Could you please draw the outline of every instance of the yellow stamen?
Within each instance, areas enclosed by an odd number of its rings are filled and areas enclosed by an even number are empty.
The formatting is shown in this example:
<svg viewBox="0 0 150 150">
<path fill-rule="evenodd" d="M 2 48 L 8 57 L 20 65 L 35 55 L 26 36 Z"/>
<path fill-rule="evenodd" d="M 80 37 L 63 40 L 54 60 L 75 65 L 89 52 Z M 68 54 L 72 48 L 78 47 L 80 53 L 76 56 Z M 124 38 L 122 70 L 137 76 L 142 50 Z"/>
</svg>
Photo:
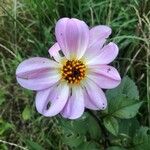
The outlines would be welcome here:
<svg viewBox="0 0 150 150">
<path fill-rule="evenodd" d="M 86 71 L 86 67 L 83 63 L 82 61 L 78 60 L 68 60 L 64 65 L 61 71 L 62 77 L 64 79 L 69 83 L 72 84 L 79 84 L 81 80 L 85 77 Z"/>
</svg>

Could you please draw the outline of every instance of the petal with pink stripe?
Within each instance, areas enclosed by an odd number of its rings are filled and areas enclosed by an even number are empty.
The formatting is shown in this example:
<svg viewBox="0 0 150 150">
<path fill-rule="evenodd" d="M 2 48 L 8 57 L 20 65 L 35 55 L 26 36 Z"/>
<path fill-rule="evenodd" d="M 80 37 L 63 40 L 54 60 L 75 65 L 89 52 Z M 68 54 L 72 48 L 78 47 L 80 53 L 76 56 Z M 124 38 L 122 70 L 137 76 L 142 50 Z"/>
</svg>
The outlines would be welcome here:
<svg viewBox="0 0 150 150">
<path fill-rule="evenodd" d="M 89 94 L 89 99 L 92 105 L 93 104 L 95 107 L 92 107 L 96 109 L 97 108 L 103 110 L 107 107 L 107 101 L 104 93 L 98 85 L 90 79 L 87 78 L 85 82 L 85 85 L 84 85 L 86 89 L 88 96 Z"/>
<path fill-rule="evenodd" d="M 83 21 L 73 18 L 72 19 L 66 18 L 61 18 L 57 23 L 55 29 L 55 33 L 57 41 L 64 54 L 68 59 L 72 59 L 75 58 L 80 59 L 82 57 L 86 50 L 89 42 L 89 31 L 88 27 Z"/>
<path fill-rule="evenodd" d="M 108 64 L 110 63 L 117 57 L 118 53 L 119 50 L 117 45 L 115 43 L 111 42 L 110 43 L 102 48 L 97 55 L 98 56 L 96 56 L 92 58 L 87 60 L 87 64 L 90 65 L 95 65 L 104 64 Z"/>
<path fill-rule="evenodd" d="M 36 99 L 36 107 L 39 113 L 43 114 L 43 115 L 48 117 L 57 115 L 64 107 L 68 99 L 69 93 L 69 86 L 66 84 L 62 83 L 58 85 L 56 85 L 48 89 L 40 91 L 37 92 Z"/>
<path fill-rule="evenodd" d="M 100 88 L 105 89 L 111 89 L 117 87 L 120 83 L 121 82 L 121 78 L 118 72 L 114 67 L 107 65 L 94 65 L 96 66 L 91 66 L 89 76 L 88 74 L 88 78 L 89 78 L 95 82 Z"/>
<path fill-rule="evenodd" d="M 65 106 L 62 112 L 61 113 L 62 116 L 66 118 L 72 119 L 76 119 L 80 117 L 83 114 L 84 110 L 84 102 L 83 89 L 79 86 L 77 87 L 72 87 L 72 90 L 71 95 L 68 100 L 68 101 Z"/>
<path fill-rule="evenodd" d="M 90 31 L 90 35 L 89 39 L 90 38 L 88 47 L 85 53 L 85 57 L 84 55 L 85 58 L 90 59 L 100 53 L 101 50 L 103 46 L 106 41 L 106 38 L 108 38 L 112 31 L 110 27 L 102 25 L 97 26 L 93 27 Z"/>
<path fill-rule="evenodd" d="M 23 87 L 32 90 L 42 90 L 47 88 L 51 86 L 57 82 L 60 78 L 60 76 L 56 68 L 60 68 L 59 67 L 58 63 L 55 62 L 46 58 L 38 57 L 34 57 L 36 58 L 31 58 L 26 60 L 19 64 L 16 71 L 16 76 L 18 83 Z"/>
<path fill-rule="evenodd" d="M 61 57 L 59 53 L 59 52 L 61 49 L 58 43 L 55 43 L 48 51 L 50 55 L 51 56 L 58 62 L 60 62 L 61 58 Z"/>
</svg>

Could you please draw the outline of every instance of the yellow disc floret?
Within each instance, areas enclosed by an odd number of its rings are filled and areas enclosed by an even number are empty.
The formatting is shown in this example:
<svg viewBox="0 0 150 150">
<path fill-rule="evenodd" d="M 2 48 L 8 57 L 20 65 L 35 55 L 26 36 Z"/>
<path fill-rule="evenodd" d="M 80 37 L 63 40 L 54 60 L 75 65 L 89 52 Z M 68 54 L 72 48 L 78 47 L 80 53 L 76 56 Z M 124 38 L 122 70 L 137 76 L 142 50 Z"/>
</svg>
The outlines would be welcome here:
<svg viewBox="0 0 150 150">
<path fill-rule="evenodd" d="M 72 84 L 76 84 L 80 83 L 81 80 L 85 77 L 86 71 L 86 67 L 83 63 L 82 61 L 78 60 L 69 60 L 63 65 L 62 72 L 62 78 L 66 80 L 67 82 Z"/>
</svg>

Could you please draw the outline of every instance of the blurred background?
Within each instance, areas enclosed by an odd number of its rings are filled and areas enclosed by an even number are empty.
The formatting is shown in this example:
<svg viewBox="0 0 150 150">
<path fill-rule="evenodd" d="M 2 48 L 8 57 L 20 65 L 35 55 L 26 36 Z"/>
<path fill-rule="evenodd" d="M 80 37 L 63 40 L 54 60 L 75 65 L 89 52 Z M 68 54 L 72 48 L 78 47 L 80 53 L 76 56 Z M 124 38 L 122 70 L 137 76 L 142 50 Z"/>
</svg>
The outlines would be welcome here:
<svg viewBox="0 0 150 150">
<path fill-rule="evenodd" d="M 140 99 L 144 102 L 137 117 L 138 120 L 141 126 L 149 126 L 148 119 L 150 115 L 150 36 L 150 0 L 0 0 L 0 149 L 4 150 L 11 149 L 30 149 L 37 150 L 44 149 L 65 150 L 74 149 L 63 138 L 64 130 L 61 125 L 59 116 L 50 118 L 44 118 L 35 110 L 34 99 L 34 93 L 20 87 L 16 82 L 15 75 L 16 67 L 21 61 L 30 57 L 39 56 L 49 57 L 48 53 L 48 49 L 52 46 L 55 41 L 54 29 L 56 21 L 63 17 L 74 17 L 85 21 L 90 27 L 101 24 L 110 26 L 113 32 L 109 40 L 116 42 L 120 50 L 119 56 L 113 64 L 119 71 L 122 77 L 128 75 L 133 80 L 134 80 L 139 90 Z M 79 139 L 74 141 L 69 135 L 72 146 L 73 145 L 81 140 Z M 94 132 L 99 132 L 97 127 L 93 122 Z M 84 136 L 89 140 L 88 135 Z M 120 139 L 117 136 L 115 140 Z M 96 150 L 94 148 L 90 148 L 92 150 Z"/>
</svg>

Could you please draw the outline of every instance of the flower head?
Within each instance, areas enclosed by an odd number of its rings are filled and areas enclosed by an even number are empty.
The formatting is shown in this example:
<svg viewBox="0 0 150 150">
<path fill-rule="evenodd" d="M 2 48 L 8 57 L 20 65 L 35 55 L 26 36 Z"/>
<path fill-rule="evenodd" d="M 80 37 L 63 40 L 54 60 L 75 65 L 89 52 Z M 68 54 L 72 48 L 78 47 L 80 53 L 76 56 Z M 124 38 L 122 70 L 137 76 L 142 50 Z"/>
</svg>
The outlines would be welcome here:
<svg viewBox="0 0 150 150">
<path fill-rule="evenodd" d="M 107 26 L 101 25 L 89 29 L 85 22 L 74 18 L 71 19 L 67 18 L 62 18 L 56 23 L 55 32 L 57 42 L 49 49 L 49 53 L 53 59 L 49 59 L 40 57 L 36 57 L 28 59 L 22 62 L 18 67 L 16 71 L 16 77 L 19 84 L 23 87 L 28 89 L 37 91 L 35 104 L 38 112 L 45 116 L 54 116 L 60 113 L 63 117 L 71 119 L 75 119 L 80 117 L 83 113 L 85 108 L 96 110 L 104 110 L 107 106 L 107 101 L 104 93 L 101 89 L 109 89 L 114 88 L 120 84 L 121 79 L 119 74 L 117 70 L 113 67 L 107 64 L 112 62 L 116 57 L 118 53 L 118 48 L 116 44 L 112 42 L 106 44 L 106 40 L 111 33 L 111 29 Z M 60 54 L 63 53 L 63 56 Z"/>
</svg>

